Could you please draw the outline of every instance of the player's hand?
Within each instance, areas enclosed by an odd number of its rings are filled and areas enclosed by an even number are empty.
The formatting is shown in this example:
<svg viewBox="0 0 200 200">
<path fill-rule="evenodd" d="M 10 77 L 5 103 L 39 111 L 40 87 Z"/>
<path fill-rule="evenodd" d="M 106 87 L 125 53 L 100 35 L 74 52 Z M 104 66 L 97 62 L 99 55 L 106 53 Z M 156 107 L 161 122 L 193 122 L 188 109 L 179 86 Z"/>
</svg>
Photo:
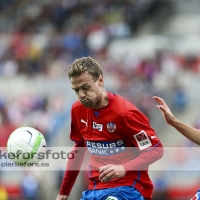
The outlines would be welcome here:
<svg viewBox="0 0 200 200">
<path fill-rule="evenodd" d="M 113 165 L 109 164 L 111 165 L 107 165 L 99 168 L 99 172 L 100 174 L 99 178 L 101 182 L 108 182 L 113 179 L 118 178 L 124 177 L 126 174 L 126 172 L 123 166 L 121 165 Z"/>
<path fill-rule="evenodd" d="M 155 96 L 153 96 L 153 99 L 160 105 L 157 105 L 157 107 L 162 113 L 165 120 L 168 124 L 172 125 L 173 122 L 175 117 L 173 115 L 171 111 L 163 99 L 159 97 Z"/>
<path fill-rule="evenodd" d="M 68 196 L 66 195 L 61 195 L 59 194 L 56 200 L 67 200 L 68 198 Z"/>
</svg>

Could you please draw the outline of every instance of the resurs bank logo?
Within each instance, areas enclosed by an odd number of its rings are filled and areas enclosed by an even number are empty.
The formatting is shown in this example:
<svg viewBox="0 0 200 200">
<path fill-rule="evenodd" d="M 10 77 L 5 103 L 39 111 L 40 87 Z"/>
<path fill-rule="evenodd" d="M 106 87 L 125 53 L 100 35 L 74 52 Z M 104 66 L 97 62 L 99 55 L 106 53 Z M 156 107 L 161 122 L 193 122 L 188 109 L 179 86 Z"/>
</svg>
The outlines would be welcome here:
<svg viewBox="0 0 200 200">
<path fill-rule="evenodd" d="M 116 141 L 109 142 L 95 141 L 86 141 L 86 145 L 88 149 L 88 151 L 92 154 L 103 156 L 109 156 L 121 153 L 122 152 L 125 150 L 125 142 L 122 140 L 118 140 Z"/>
</svg>

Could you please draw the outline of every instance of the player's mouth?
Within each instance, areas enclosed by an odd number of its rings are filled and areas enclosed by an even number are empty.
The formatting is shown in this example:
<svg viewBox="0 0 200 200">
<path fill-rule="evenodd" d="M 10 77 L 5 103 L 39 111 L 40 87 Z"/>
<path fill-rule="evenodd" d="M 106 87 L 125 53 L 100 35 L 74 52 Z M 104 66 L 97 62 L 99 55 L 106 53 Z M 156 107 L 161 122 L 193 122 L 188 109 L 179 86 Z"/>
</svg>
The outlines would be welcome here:
<svg viewBox="0 0 200 200">
<path fill-rule="evenodd" d="M 87 103 L 89 101 L 86 99 L 81 99 L 80 102 L 83 103 Z"/>
<path fill-rule="evenodd" d="M 91 107 L 91 101 L 88 99 L 82 99 L 80 100 L 81 104 L 82 104 L 86 107 Z"/>
<path fill-rule="evenodd" d="M 89 100 L 87 99 L 81 99 L 80 102 L 85 105 L 86 104 L 90 103 L 89 102 Z"/>
</svg>

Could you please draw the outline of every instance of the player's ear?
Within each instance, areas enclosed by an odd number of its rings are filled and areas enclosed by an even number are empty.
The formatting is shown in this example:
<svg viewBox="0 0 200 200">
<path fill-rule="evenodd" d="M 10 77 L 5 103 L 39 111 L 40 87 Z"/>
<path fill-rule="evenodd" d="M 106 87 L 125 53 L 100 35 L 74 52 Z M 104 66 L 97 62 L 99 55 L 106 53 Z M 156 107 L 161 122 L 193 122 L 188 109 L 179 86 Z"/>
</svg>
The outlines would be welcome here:
<svg viewBox="0 0 200 200">
<path fill-rule="evenodd" d="M 103 86 L 103 76 L 101 75 L 100 74 L 98 78 L 99 86 Z"/>
</svg>

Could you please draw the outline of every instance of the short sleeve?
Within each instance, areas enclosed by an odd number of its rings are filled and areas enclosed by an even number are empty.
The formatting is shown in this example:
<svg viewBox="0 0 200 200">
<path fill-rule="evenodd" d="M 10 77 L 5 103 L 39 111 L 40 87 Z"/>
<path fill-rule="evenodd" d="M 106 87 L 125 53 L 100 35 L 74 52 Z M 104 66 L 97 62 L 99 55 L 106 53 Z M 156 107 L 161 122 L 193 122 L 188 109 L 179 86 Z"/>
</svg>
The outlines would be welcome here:
<svg viewBox="0 0 200 200">
<path fill-rule="evenodd" d="M 76 119 L 74 113 L 73 107 L 72 106 L 71 115 L 71 125 L 70 138 L 71 140 L 78 143 L 83 141 L 84 140 L 80 133 L 79 127 L 78 126 L 78 122 L 77 124 Z"/>
<path fill-rule="evenodd" d="M 150 125 L 148 118 L 141 112 L 136 108 L 136 109 L 129 110 L 126 114 L 124 120 L 125 118 L 125 133 L 134 145 L 135 146 L 139 148 L 141 150 L 146 150 L 150 148 L 155 147 L 160 144 L 160 141 L 157 136 L 154 130 Z"/>
</svg>

